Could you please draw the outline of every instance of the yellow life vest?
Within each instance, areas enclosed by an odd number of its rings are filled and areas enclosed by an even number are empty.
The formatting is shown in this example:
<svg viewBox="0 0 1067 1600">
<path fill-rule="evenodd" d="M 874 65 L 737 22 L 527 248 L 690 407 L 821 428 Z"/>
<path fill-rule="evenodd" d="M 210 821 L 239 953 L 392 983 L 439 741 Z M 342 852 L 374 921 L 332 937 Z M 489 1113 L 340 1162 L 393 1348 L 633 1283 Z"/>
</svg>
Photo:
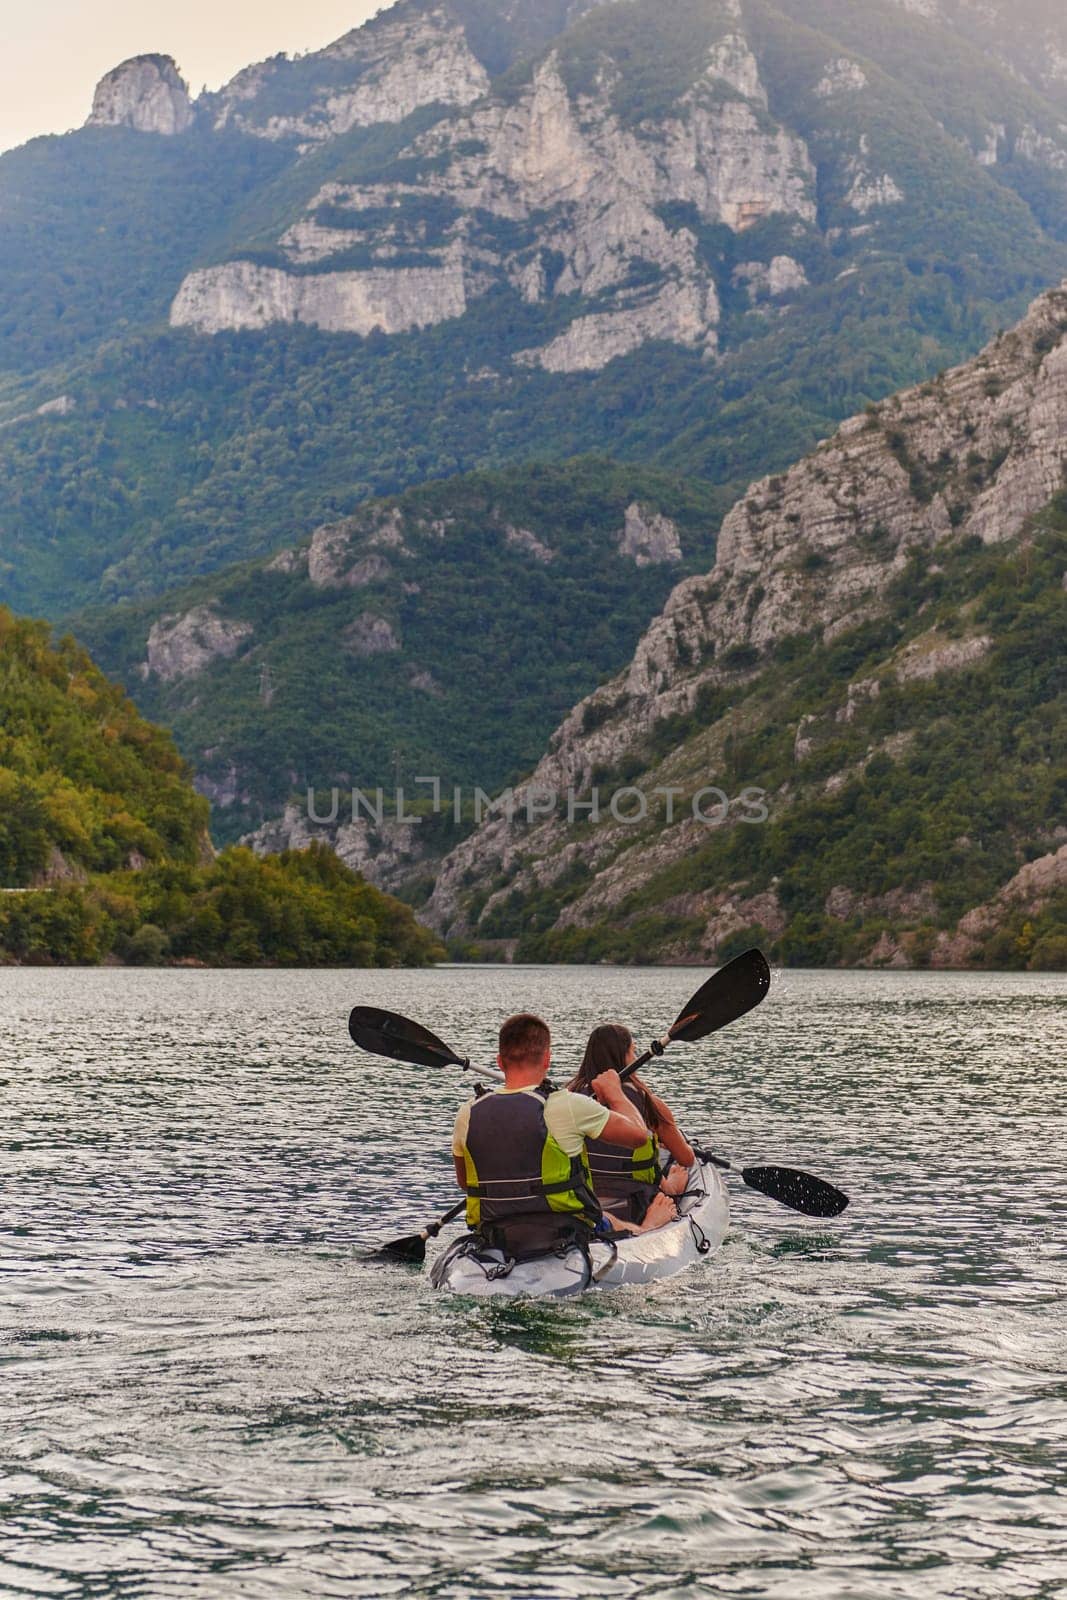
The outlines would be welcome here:
<svg viewBox="0 0 1067 1600">
<path fill-rule="evenodd" d="M 648 1139 L 634 1149 L 602 1139 L 594 1139 L 587 1142 L 588 1163 L 595 1188 L 599 1196 L 616 1198 L 658 1187 L 661 1176 L 659 1160 L 659 1142 L 654 1132 L 650 1132 Z M 639 1092 L 624 1084 L 624 1092 L 635 1107 L 644 1117 L 644 1105 Z"/>
<path fill-rule="evenodd" d="M 546 1222 L 565 1222 L 568 1218 L 594 1228 L 601 1216 L 585 1152 L 573 1158 L 567 1155 L 549 1131 L 545 1116 L 546 1091 L 486 1094 L 472 1103 L 464 1152 L 467 1200 L 466 1221 L 472 1229 L 543 1216 Z"/>
</svg>

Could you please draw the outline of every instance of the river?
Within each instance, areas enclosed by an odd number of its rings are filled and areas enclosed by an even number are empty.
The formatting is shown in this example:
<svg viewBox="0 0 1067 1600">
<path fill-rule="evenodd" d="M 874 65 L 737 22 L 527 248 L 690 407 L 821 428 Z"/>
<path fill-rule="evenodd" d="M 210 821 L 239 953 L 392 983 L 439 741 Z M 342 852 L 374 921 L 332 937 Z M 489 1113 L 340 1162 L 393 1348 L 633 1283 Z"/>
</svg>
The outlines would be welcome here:
<svg viewBox="0 0 1067 1600">
<path fill-rule="evenodd" d="M 721 1252 L 679 1280 L 566 1303 L 495 1306 L 434 1295 L 421 1272 L 361 1261 L 360 1247 L 424 1223 L 454 1200 L 448 1131 L 464 1089 L 460 1074 L 378 1064 L 352 1047 L 344 1023 L 355 1002 L 402 1009 L 481 1060 L 508 1010 L 536 1008 L 552 1022 L 560 1064 L 571 1063 L 592 1024 L 621 1018 L 645 1041 L 672 1020 L 699 977 L 681 970 L 443 968 L 421 973 L 0 970 L 0 1594 L 79 1597 L 440 1597 L 444 1600 L 758 1596 L 781 1600 L 952 1600 L 1067 1595 L 1067 983 L 1062 976 L 784 972 L 760 1009 L 710 1040 L 670 1052 L 653 1077 L 686 1126 L 729 1157 L 804 1166 L 848 1190 L 852 1206 L 834 1222 L 812 1222 L 734 1183 L 732 1229 Z"/>
</svg>

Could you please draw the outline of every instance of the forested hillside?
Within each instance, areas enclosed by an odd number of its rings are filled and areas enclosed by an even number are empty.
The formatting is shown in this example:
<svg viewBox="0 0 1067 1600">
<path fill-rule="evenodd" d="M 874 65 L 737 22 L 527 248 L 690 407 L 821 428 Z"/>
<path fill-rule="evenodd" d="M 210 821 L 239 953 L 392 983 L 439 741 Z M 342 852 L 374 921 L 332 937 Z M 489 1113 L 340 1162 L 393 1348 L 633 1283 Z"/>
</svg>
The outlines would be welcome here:
<svg viewBox="0 0 1067 1600">
<path fill-rule="evenodd" d="M 191 790 L 188 772 L 168 735 L 146 723 L 120 688 L 109 682 L 71 638 L 52 648 L 48 625 L 18 620 L 0 609 L 0 793 L 0 883 L 22 887 L 45 875 L 59 880 L 79 871 L 105 871 L 167 859 L 195 865 L 207 846 L 208 808 Z"/>
<path fill-rule="evenodd" d="M 664 847 L 659 825 L 618 837 L 604 852 L 585 831 L 577 863 L 537 892 L 523 880 L 523 844 L 499 876 L 475 888 L 469 911 L 475 932 L 461 947 L 513 940 L 516 959 L 562 961 L 724 960 L 756 943 L 787 965 L 974 965 L 1057 970 L 1067 966 L 1067 864 L 1061 847 L 1067 806 L 1067 605 L 1062 580 L 1067 561 L 1067 497 L 1060 497 L 1009 552 L 966 543 L 933 574 L 916 562 L 894 584 L 886 617 L 842 634 L 829 647 L 810 637 L 791 643 L 779 663 L 738 688 L 706 694 L 692 714 L 666 722 L 632 748 L 621 768 L 595 773 L 604 790 L 672 784 L 686 797 L 711 784 L 735 797 L 749 784 L 766 792 L 768 820 L 752 822 L 759 808 L 735 805 L 730 823 L 696 829 Z M 715 794 L 702 802 L 708 815 L 719 816 Z"/>
<path fill-rule="evenodd" d="M 1059 0 L 1018 0 L 1011 5 L 958 0 L 889 0 L 891 4 L 916 14 L 919 20 L 949 28 L 997 62 L 1008 66 L 1013 75 L 1046 94 L 1052 103 L 1063 109 L 1067 108 L 1067 15 Z"/>
<path fill-rule="evenodd" d="M 52 646 L 47 625 L 16 619 L 0 608 L 0 961 L 93 963 L 108 958 L 139 962 L 391 965 L 429 960 L 437 948 L 406 909 L 347 870 L 332 852 L 319 847 L 261 862 L 248 851 L 233 850 L 216 859 L 207 834 L 208 805 L 196 792 L 169 736 L 143 720 L 125 696 L 69 638 Z"/>
<path fill-rule="evenodd" d="M 755 475 L 787 465 L 856 408 L 968 355 L 1066 269 L 1067 140 L 1055 96 L 982 54 L 960 30 L 886 4 L 861 8 L 832 1 L 619 0 L 593 7 L 532 0 L 506 8 L 405 2 L 325 53 L 263 64 L 192 108 L 189 129 L 172 137 L 113 125 L 37 142 L 0 159 L 0 583 L 5 599 L 56 618 L 87 604 L 153 595 L 225 565 L 289 545 L 376 495 L 487 466 L 596 451 L 704 479 L 729 503 Z"/>
<path fill-rule="evenodd" d="M 745 943 L 761 942 L 784 962 L 1062 967 L 1067 961 L 1067 456 L 1067 288 L 1038 299 L 1025 320 L 967 366 L 861 414 L 788 474 L 759 481 L 725 519 L 712 572 L 681 583 L 644 637 L 629 668 L 578 706 L 554 733 L 529 783 L 540 792 L 603 793 L 601 816 L 569 825 L 560 811 L 534 825 L 502 808 L 443 863 L 428 911 L 465 948 L 481 939 L 530 959 L 720 960 Z M 626 789 L 622 813 L 608 809 L 613 793 Z"/>
<path fill-rule="evenodd" d="M 133 57 L 101 80 L 86 128 L 0 157 L 0 599 L 76 629 L 147 714 L 170 725 L 224 840 L 254 828 L 260 850 L 307 843 L 306 792 L 439 780 L 489 790 L 536 769 L 695 780 L 700 760 L 767 787 L 777 806 L 766 828 L 692 839 L 596 829 L 579 849 L 549 827 L 518 845 L 482 828 L 458 847 L 445 828 L 327 830 L 342 858 L 421 901 L 451 937 L 542 954 L 709 956 L 755 929 L 787 960 L 1056 960 L 1054 888 L 1027 875 L 1031 857 L 1058 860 L 1059 596 L 1053 578 L 1062 511 L 1061 305 L 1054 289 L 1067 272 L 1067 25 L 1048 0 L 870 0 L 401 0 L 324 50 L 252 64 L 219 91 L 193 99 L 168 56 Z M 176 811 L 94 796 L 46 786 L 4 837 L 17 887 L 46 871 L 125 872 L 134 913 L 93 912 L 97 954 L 129 943 L 148 916 L 170 959 L 291 959 L 341 950 L 357 912 L 295 934 L 275 900 L 370 895 L 323 854 L 284 854 L 270 881 L 247 855 L 200 867 L 178 820 L 203 814 L 175 767 Z M 426 952 L 411 924 L 397 924 L 367 958 Z M 983 703 L 990 707 L 987 760 L 975 756 Z M 250 883 L 267 898 L 238 914 Z M 371 924 L 399 914 L 368 900 Z"/>
<path fill-rule="evenodd" d="M 281 812 L 290 794 L 356 784 L 371 788 L 434 773 L 445 783 L 495 790 L 527 769 L 568 707 L 626 661 L 646 623 L 680 574 L 707 566 L 724 505 L 711 491 L 663 473 L 588 460 L 477 475 L 410 491 L 395 501 L 372 502 L 352 518 L 323 526 L 311 540 L 267 562 L 232 568 L 163 599 L 80 616 L 76 629 L 111 673 L 136 686 L 141 706 L 172 728 L 214 804 L 215 835 L 233 838 Z"/>
</svg>

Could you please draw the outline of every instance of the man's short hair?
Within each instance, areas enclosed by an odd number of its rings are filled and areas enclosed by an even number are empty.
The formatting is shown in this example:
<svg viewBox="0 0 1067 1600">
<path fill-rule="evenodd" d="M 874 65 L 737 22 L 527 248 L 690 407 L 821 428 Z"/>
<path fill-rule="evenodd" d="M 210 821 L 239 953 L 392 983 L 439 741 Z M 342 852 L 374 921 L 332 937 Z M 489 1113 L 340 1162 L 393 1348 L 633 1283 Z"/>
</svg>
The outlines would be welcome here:
<svg viewBox="0 0 1067 1600">
<path fill-rule="evenodd" d="M 547 1024 L 537 1016 L 529 1013 L 522 1013 L 511 1017 L 501 1026 L 499 1037 L 499 1053 L 502 1060 L 509 1065 L 535 1065 L 541 1061 L 550 1048 L 551 1038 Z"/>
</svg>

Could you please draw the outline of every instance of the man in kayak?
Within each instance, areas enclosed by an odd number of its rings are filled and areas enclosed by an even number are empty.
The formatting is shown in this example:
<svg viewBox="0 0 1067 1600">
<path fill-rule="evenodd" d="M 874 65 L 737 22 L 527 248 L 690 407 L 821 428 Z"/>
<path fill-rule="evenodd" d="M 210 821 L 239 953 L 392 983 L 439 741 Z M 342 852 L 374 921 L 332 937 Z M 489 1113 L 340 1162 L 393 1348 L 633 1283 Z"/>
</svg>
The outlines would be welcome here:
<svg viewBox="0 0 1067 1600">
<path fill-rule="evenodd" d="M 615 1141 L 609 1131 L 587 1143 L 587 1155 L 598 1200 L 618 1231 L 641 1232 L 662 1225 L 677 1213 L 670 1196 L 682 1192 L 695 1159 L 694 1151 L 677 1126 L 669 1107 L 633 1073 L 621 1088 L 648 1129 L 648 1139 L 637 1148 Z M 619 1081 L 618 1075 L 637 1058 L 632 1035 L 621 1024 L 606 1024 L 592 1030 L 580 1068 L 568 1088 L 578 1094 L 601 1099 L 599 1086 L 607 1076 Z M 660 1146 L 668 1152 L 674 1164 L 664 1178 L 660 1163 Z"/>
<path fill-rule="evenodd" d="M 505 1085 L 460 1107 L 452 1137 L 457 1181 L 467 1195 L 467 1226 L 516 1260 L 540 1254 L 569 1242 L 588 1240 L 604 1221 L 593 1187 L 586 1152 L 586 1140 L 603 1137 L 632 1151 L 648 1141 L 649 1131 L 613 1070 L 597 1076 L 596 1099 L 552 1088 L 545 1080 L 550 1066 L 550 1029 L 539 1017 L 526 1013 L 510 1017 L 500 1029 L 498 1063 L 505 1076 Z"/>
</svg>

